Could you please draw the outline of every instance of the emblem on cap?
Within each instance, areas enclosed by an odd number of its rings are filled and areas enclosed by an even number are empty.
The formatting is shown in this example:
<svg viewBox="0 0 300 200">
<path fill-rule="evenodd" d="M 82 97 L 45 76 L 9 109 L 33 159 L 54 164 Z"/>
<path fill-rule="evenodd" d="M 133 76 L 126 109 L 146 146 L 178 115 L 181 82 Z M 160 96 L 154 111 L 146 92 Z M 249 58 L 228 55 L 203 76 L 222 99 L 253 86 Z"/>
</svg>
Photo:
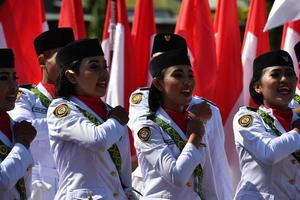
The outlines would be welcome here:
<svg viewBox="0 0 300 200">
<path fill-rule="evenodd" d="M 151 135 L 151 131 L 149 127 L 144 127 L 139 130 L 137 136 L 138 134 L 139 139 L 145 142 L 146 142 L 150 139 Z"/>
<path fill-rule="evenodd" d="M 290 61 L 289 60 L 288 56 L 284 56 L 282 57 L 285 61 L 286 62 Z"/>
<path fill-rule="evenodd" d="M 253 119 L 252 115 L 243 115 L 238 121 L 239 125 L 246 128 L 247 127 L 252 124 Z"/>
<path fill-rule="evenodd" d="M 138 104 L 142 101 L 143 95 L 142 93 L 136 93 L 135 95 L 134 93 L 131 99 L 131 103 L 134 104 Z"/>
<path fill-rule="evenodd" d="M 165 35 L 164 37 L 167 42 L 169 42 L 171 39 L 171 35 Z"/>
<path fill-rule="evenodd" d="M 54 111 L 54 113 L 53 111 L 54 115 L 58 118 L 61 118 L 66 116 L 70 113 L 70 109 L 68 105 L 66 104 L 62 104 L 58 106 L 57 106 Z"/>
</svg>

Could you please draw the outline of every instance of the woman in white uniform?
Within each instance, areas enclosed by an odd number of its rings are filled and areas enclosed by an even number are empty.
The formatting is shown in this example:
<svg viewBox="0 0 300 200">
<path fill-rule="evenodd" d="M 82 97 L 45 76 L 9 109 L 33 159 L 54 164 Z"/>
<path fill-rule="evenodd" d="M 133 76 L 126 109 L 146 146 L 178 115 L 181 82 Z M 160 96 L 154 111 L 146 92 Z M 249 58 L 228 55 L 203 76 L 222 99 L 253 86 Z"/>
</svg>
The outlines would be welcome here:
<svg viewBox="0 0 300 200">
<path fill-rule="evenodd" d="M 216 105 L 203 98 L 194 95 L 186 109 L 190 109 L 194 104 L 198 104 L 204 101 L 208 102 L 212 114 L 210 119 L 206 122 L 205 126 L 206 150 L 210 154 L 205 158 L 206 162 L 211 162 L 211 164 L 206 163 L 206 166 L 211 166 L 211 169 L 206 168 L 205 174 L 210 174 L 210 178 L 209 183 L 214 183 L 214 185 L 209 185 L 207 181 L 204 185 L 205 196 L 207 200 L 213 199 L 216 200 L 233 200 L 233 193 L 231 176 L 224 146 L 225 139 L 220 111 Z M 145 113 L 149 112 L 149 104 L 148 102 L 149 88 L 139 88 L 131 94 L 130 102 L 129 117 L 130 119 L 128 125 L 130 127 L 134 127 L 136 120 L 140 121 L 140 117 L 145 115 Z M 179 35 L 168 33 L 158 33 L 154 38 L 152 53 L 152 58 L 163 53 L 171 50 L 183 48 L 187 49 L 186 40 Z M 133 187 L 142 192 L 143 185 L 142 180 L 143 177 L 139 166 L 133 173 Z M 210 187 L 210 190 L 205 189 Z"/>
<path fill-rule="evenodd" d="M 16 72 L 14 66 L 14 57 L 12 49 L 0 49 L 0 126 L 0 199 L 11 200 L 25 200 L 30 198 L 31 174 L 31 168 L 33 164 L 33 159 L 29 150 L 30 144 L 36 135 L 36 131 L 30 123 L 25 121 L 19 122 L 14 122 L 6 112 L 14 108 L 18 92 L 17 79 Z"/>
<path fill-rule="evenodd" d="M 188 107 L 192 99 L 195 82 L 190 62 L 188 57 L 186 48 L 181 48 L 164 52 L 152 58 L 150 65 L 150 71 L 153 79 L 149 94 L 146 98 L 143 92 L 133 94 L 131 101 L 131 109 L 137 105 L 132 115 L 138 115 L 131 124 L 131 128 L 134 134 L 136 151 L 143 184 L 141 187 L 142 199 L 198 199 L 217 199 L 217 194 L 213 183 L 211 162 L 205 162 L 209 151 L 205 146 L 206 140 L 205 133 L 206 129 L 204 124 L 210 119 L 212 113 L 209 105 L 202 100 L 192 106 Z M 148 100 L 150 111 L 138 106 L 145 98 Z"/>
<path fill-rule="evenodd" d="M 111 108 L 100 100 L 105 94 L 109 78 L 106 62 L 101 48 L 97 39 L 87 39 L 73 42 L 58 51 L 56 61 L 60 68 L 60 72 L 56 87 L 56 94 L 59 98 L 54 100 L 49 107 L 47 116 L 48 120 L 51 150 L 53 151 L 56 164 L 60 180 L 58 192 L 54 198 L 58 200 L 73 199 L 130 199 L 132 194 L 130 189 L 131 185 L 131 168 L 129 143 L 126 124 L 128 120 L 128 115 L 122 107 Z"/>
<path fill-rule="evenodd" d="M 247 107 L 241 107 L 234 118 L 233 124 L 236 148 L 239 156 L 241 173 L 242 173 L 241 179 L 237 187 L 235 198 L 237 200 L 292 200 L 300 199 L 300 159 L 298 151 L 300 150 L 300 124 L 299 117 L 289 108 L 289 104 L 294 95 L 297 82 L 297 78 L 294 69 L 293 62 L 289 54 L 281 50 L 266 53 L 256 58 L 253 65 L 253 75 L 250 83 L 249 90 L 252 97 L 259 107 L 258 109 Z"/>
</svg>

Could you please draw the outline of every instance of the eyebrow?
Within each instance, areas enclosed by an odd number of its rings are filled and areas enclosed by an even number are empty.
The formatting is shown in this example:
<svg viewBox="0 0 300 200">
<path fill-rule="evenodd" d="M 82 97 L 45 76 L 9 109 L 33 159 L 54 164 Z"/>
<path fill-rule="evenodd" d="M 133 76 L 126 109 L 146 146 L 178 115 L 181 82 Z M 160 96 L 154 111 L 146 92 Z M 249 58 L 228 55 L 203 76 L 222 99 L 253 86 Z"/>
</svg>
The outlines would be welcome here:
<svg viewBox="0 0 300 200">
<path fill-rule="evenodd" d="M 93 60 L 90 60 L 87 62 L 88 64 L 96 62 L 96 63 L 100 63 L 100 61 L 96 59 L 91 59 Z"/>
</svg>

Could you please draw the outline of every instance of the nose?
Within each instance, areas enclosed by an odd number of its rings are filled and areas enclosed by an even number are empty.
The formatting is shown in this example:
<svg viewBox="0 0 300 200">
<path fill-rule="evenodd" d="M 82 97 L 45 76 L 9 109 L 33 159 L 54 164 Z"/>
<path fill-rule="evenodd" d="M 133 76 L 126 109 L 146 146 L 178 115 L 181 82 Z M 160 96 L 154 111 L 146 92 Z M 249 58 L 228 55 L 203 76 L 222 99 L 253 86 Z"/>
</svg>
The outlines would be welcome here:
<svg viewBox="0 0 300 200">
<path fill-rule="evenodd" d="M 99 79 L 103 81 L 107 81 L 109 78 L 109 74 L 107 70 L 100 70 L 99 75 Z"/>
<path fill-rule="evenodd" d="M 285 74 L 284 73 L 281 77 L 280 81 L 282 82 L 286 82 L 288 80 L 288 76 Z"/>
</svg>

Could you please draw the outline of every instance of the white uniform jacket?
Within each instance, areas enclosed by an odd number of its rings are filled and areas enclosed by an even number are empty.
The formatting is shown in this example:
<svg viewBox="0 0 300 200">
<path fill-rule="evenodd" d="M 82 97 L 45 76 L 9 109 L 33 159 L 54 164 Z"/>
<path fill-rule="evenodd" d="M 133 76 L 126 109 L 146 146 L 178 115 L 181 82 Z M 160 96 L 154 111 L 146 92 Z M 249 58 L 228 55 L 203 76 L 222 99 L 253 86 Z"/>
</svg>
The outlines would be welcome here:
<svg viewBox="0 0 300 200">
<path fill-rule="evenodd" d="M 289 107 L 293 109 L 299 107 L 300 106 L 300 102 L 295 100 L 294 98 L 293 98 L 289 105 Z M 296 95 L 300 96 L 300 91 L 298 87 L 296 87 L 295 95 Z"/>
<path fill-rule="evenodd" d="M 160 127 L 151 120 L 147 120 L 144 116 L 149 110 L 148 105 L 148 94 L 149 90 L 145 89 L 138 89 L 131 95 L 130 106 L 130 120 L 128 125 L 133 130 L 139 165 L 135 175 L 139 174 L 143 180 L 143 186 L 137 186 L 141 189 L 145 199 L 200 199 L 194 190 L 190 183 L 194 183 L 192 172 L 198 164 L 202 165 L 204 171 L 203 184 L 203 192 L 206 200 L 212 200 L 216 199 L 223 200 L 232 200 L 233 194 L 228 163 L 224 148 L 224 134 L 220 115 L 219 111 L 216 107 L 211 105 L 213 116 L 211 120 L 209 120 L 205 126 L 206 132 L 204 139 L 204 143 L 206 143 L 207 147 L 198 149 L 191 144 L 187 144 L 181 154 L 168 134 L 163 131 Z M 161 107 L 156 114 L 162 119 L 170 124 L 180 135 L 182 139 L 187 140 L 186 136 L 176 124 L 172 120 Z M 138 131 L 143 127 L 150 127 L 151 133 L 151 139 L 146 142 L 141 141 L 137 135 Z M 199 98 L 193 98 L 189 107 L 194 104 L 204 101 Z M 136 102 L 137 94 L 141 96 L 141 100 Z"/>
<path fill-rule="evenodd" d="M 286 132 L 279 122 L 272 113 L 272 109 L 267 109 L 262 106 L 259 108 L 266 112 L 276 121 L 274 121 L 275 127 L 283 134 L 280 136 L 276 136 L 269 126 L 264 122 L 262 117 L 257 113 L 248 109 L 247 107 L 241 107 L 235 116 L 233 122 L 235 141 L 236 147 L 239 157 L 241 173 L 241 179 L 237 187 L 235 198 L 237 200 L 295 200 L 300 199 L 300 165 L 297 161 L 291 154 L 300 149 L 300 133 L 293 131 Z M 294 112 L 293 119 L 294 120 L 299 118 Z"/>
<path fill-rule="evenodd" d="M 37 135 L 31 144 L 30 149 L 34 158 L 35 163 L 33 168 L 32 175 L 32 193 L 34 199 L 53 200 L 54 197 L 58 189 L 58 174 L 55 165 L 53 155 L 50 151 L 50 145 L 48 129 L 47 122 L 47 109 L 41 102 L 41 101 L 33 92 L 23 88 L 20 88 L 21 93 L 19 98 L 16 102 L 14 110 L 8 112 L 12 119 L 16 121 L 20 121 L 25 120 L 31 122 L 37 132 Z M 52 102 L 52 97 L 41 83 L 37 85 L 37 89 L 47 97 Z"/>
<path fill-rule="evenodd" d="M 117 120 L 110 118 L 105 122 L 86 105 L 75 97 L 71 97 L 69 101 L 60 98 L 53 101 L 48 110 L 48 123 L 51 149 L 53 153 L 60 179 L 59 188 L 58 192 L 55 198 L 56 200 L 85 199 L 91 197 L 94 199 L 103 199 L 108 200 L 115 199 L 119 199 L 123 200 L 127 198 L 123 188 L 122 188 L 119 176 L 120 176 L 125 187 L 131 187 L 131 173 L 130 150 L 130 146 L 128 137 L 127 126 L 122 126 Z M 117 144 L 120 152 L 122 161 L 121 174 L 119 174 L 107 150 L 114 144 Z M 95 116 L 103 123 L 97 126 L 82 114 L 76 106 L 87 111 Z M 54 113 L 63 113 L 62 117 Z M 64 109 L 60 109 L 63 105 Z"/>
<path fill-rule="evenodd" d="M 33 159 L 30 151 L 25 148 L 22 144 L 18 143 L 13 143 L 9 140 L 5 134 L 0 131 L 0 140 L 8 147 L 13 148 L 8 155 L 4 160 L 1 160 L 0 169 L 0 199 L 7 200 L 20 200 L 20 194 L 15 186 L 17 182 L 20 178 L 24 177 L 27 196 L 29 200 L 30 198 L 31 174 L 31 167 L 33 164 Z"/>
</svg>

